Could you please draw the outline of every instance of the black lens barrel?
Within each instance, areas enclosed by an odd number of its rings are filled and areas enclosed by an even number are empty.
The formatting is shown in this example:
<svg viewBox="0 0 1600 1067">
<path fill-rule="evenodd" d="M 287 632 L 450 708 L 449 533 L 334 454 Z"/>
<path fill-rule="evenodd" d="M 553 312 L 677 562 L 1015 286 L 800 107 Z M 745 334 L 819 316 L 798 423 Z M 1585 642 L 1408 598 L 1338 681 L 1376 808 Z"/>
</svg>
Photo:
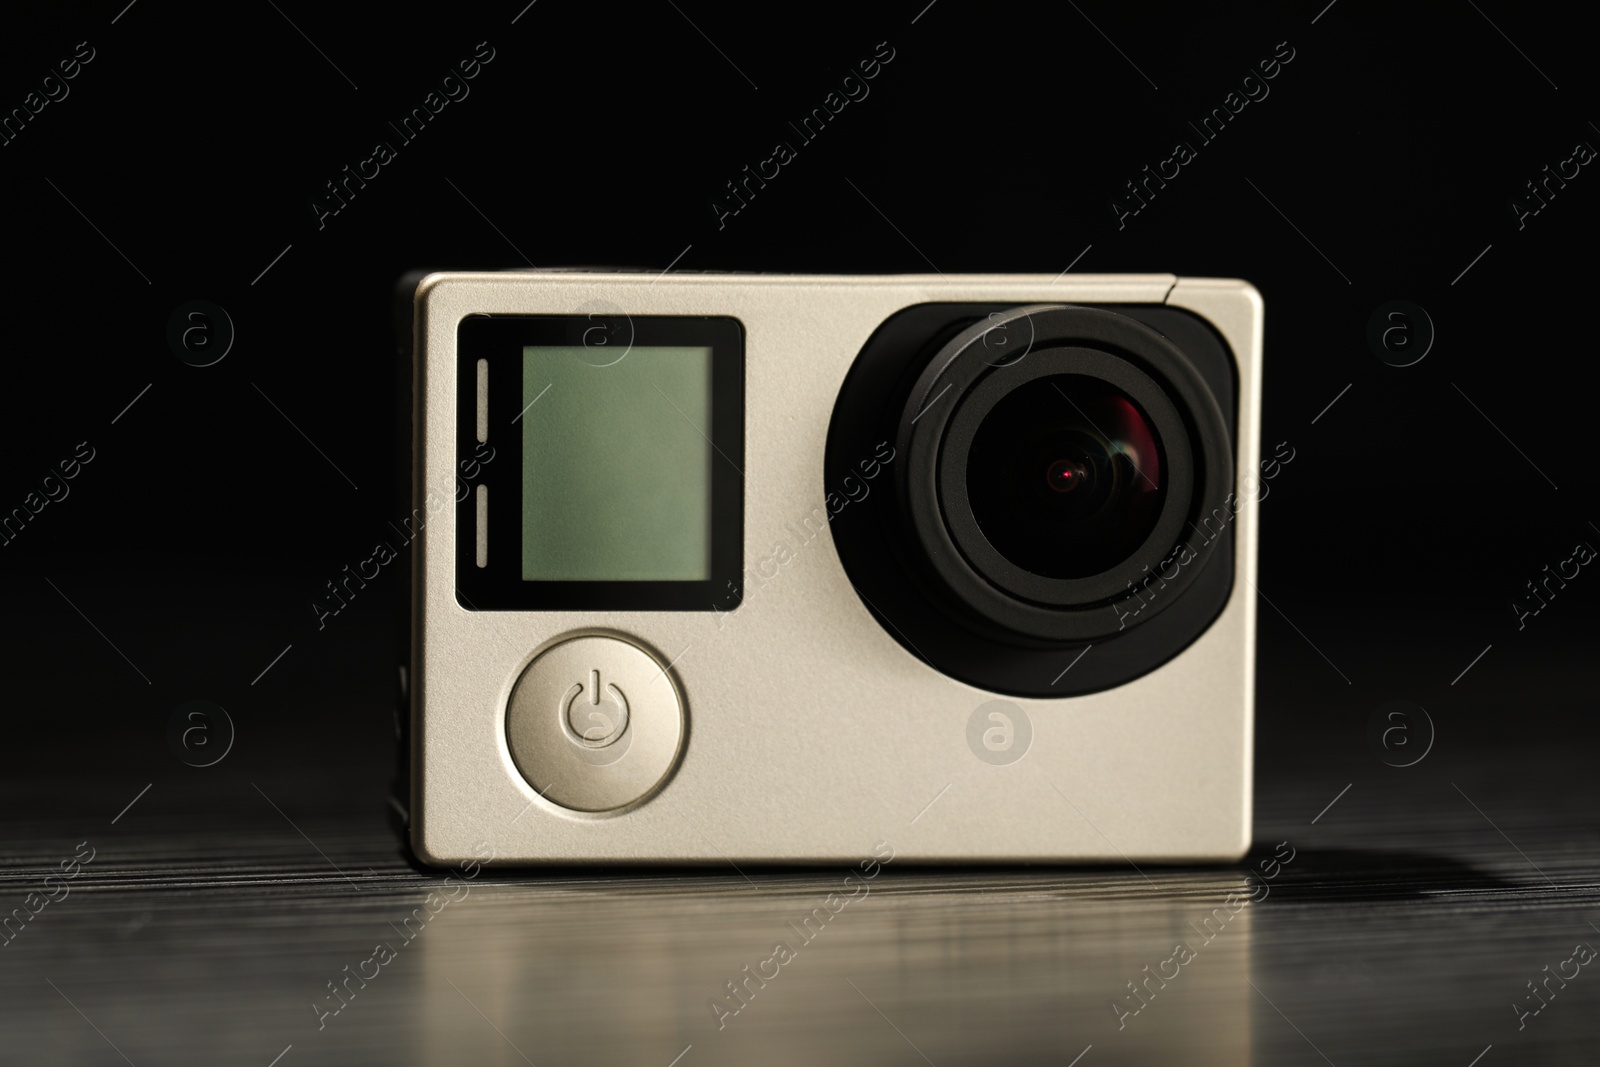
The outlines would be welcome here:
<svg viewBox="0 0 1600 1067">
<path fill-rule="evenodd" d="M 1195 642 L 1222 610 L 1233 590 L 1238 504 L 1234 497 L 1236 362 L 1215 330 L 1193 313 L 1159 305 L 1007 305 L 988 303 L 923 303 L 895 312 L 873 332 L 840 387 L 828 433 L 823 472 L 830 530 L 843 570 L 863 605 L 902 648 L 947 675 L 992 692 L 1049 698 L 1104 690 L 1148 673 Z M 865 476 L 877 478 L 870 495 L 848 492 Z"/>
</svg>

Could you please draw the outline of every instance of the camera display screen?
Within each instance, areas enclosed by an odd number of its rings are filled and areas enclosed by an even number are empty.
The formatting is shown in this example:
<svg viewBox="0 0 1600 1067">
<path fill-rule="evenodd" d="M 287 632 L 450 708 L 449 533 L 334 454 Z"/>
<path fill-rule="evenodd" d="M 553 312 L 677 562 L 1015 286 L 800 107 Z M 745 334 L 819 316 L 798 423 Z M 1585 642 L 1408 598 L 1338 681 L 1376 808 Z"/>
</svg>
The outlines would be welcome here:
<svg viewBox="0 0 1600 1067">
<path fill-rule="evenodd" d="M 522 454 L 521 573 L 524 581 L 705 581 L 711 577 L 712 521 L 712 348 L 704 347 L 635 346 L 614 363 L 608 350 L 579 346 L 524 346 L 520 430 Z"/>
<path fill-rule="evenodd" d="M 743 598 L 744 334 L 740 321 L 729 317 L 633 315 L 615 307 L 560 316 L 472 315 L 458 325 L 456 437 L 456 599 L 466 610 L 727 612 Z"/>
</svg>

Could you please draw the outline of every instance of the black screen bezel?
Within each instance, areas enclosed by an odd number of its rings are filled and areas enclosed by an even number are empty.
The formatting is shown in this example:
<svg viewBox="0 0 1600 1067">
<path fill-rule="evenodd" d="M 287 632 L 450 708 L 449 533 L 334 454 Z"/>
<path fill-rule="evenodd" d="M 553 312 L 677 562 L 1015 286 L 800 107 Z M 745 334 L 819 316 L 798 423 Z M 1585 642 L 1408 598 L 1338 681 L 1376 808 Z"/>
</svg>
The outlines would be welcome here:
<svg viewBox="0 0 1600 1067">
<path fill-rule="evenodd" d="M 711 477 L 710 566 L 708 579 L 696 581 L 533 581 L 522 578 L 522 482 L 524 449 L 521 427 L 512 421 L 522 410 L 523 349 L 529 346 L 572 346 L 593 329 L 592 315 L 508 316 L 474 315 L 461 320 L 457 333 L 456 451 L 458 460 L 477 458 L 477 363 L 489 360 L 489 445 L 495 448 L 491 462 L 479 464 L 469 490 L 456 503 L 456 600 L 466 610 L 573 611 L 729 611 L 739 603 L 743 568 L 744 328 L 737 318 L 704 316 L 631 316 L 623 325 L 632 347 L 708 347 L 711 351 Z M 487 567 L 476 566 L 476 485 L 489 485 Z"/>
</svg>

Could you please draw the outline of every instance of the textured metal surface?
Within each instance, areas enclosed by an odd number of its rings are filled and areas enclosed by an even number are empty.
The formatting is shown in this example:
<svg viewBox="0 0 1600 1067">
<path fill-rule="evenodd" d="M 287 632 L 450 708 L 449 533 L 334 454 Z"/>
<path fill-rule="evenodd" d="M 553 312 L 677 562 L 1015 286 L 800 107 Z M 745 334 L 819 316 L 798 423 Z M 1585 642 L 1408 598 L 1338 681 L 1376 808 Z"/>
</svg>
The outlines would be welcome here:
<svg viewBox="0 0 1600 1067">
<path fill-rule="evenodd" d="M 459 861 L 483 840 L 517 861 L 854 862 L 882 839 L 914 859 L 1183 859 L 1237 857 L 1249 840 L 1256 507 L 1247 504 L 1235 524 L 1238 581 L 1222 615 L 1184 654 L 1133 683 L 1108 692 L 1058 701 L 1016 700 L 1033 729 L 1029 753 L 1009 766 L 989 766 L 967 747 L 968 718 L 995 695 L 933 673 L 882 630 L 852 590 L 827 535 L 789 547 L 791 559 L 735 612 L 471 613 L 457 605 L 452 589 L 456 534 L 448 509 L 428 525 L 415 560 L 419 628 L 415 638 L 413 840 L 419 854 L 441 863 Z M 823 498 L 822 459 L 828 422 L 841 381 L 871 331 L 896 310 L 927 301 L 1155 303 L 1168 299 L 1212 319 L 1239 359 L 1240 476 L 1256 469 L 1262 322 L 1260 298 L 1245 282 L 1150 276 L 958 276 L 839 277 L 516 273 L 431 276 L 419 289 L 418 330 L 427 350 L 418 374 L 417 501 L 452 485 L 456 435 L 456 325 L 467 313 L 614 313 L 737 316 L 747 333 L 745 560 L 748 568 L 769 557 Z M 503 713 L 510 687 L 537 649 L 560 634 L 599 627 L 636 636 L 675 664 L 695 726 L 671 785 L 623 818 L 580 819 L 541 798 L 517 771 L 503 741 Z M 1041 822 L 1016 820 L 1016 811 L 1050 811 L 1061 817 Z"/>
</svg>

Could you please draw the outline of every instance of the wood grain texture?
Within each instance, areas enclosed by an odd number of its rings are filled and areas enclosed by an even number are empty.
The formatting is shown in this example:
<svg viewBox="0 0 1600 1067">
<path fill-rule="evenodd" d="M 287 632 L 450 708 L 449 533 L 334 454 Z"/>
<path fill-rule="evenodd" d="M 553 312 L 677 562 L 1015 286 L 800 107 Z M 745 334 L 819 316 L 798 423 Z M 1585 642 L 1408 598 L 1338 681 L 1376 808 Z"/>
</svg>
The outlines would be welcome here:
<svg viewBox="0 0 1600 1067">
<path fill-rule="evenodd" d="M 41 909 L 0 948 L 0 1001 L 8 1063 L 174 1062 L 279 1063 L 641 1063 L 936 1063 L 1189 1063 L 1463 1063 L 1494 1045 L 1482 1063 L 1583 1061 L 1591 1048 L 1600 981 L 1583 969 L 1519 1027 L 1513 1004 L 1535 1007 L 1524 982 L 1546 978 L 1581 942 L 1600 943 L 1593 783 L 1574 753 L 1527 752 L 1525 766 L 1458 774 L 1441 764 L 1375 774 L 1347 783 L 1311 764 L 1260 789 L 1257 850 L 1245 864 L 1211 869 L 1154 868 L 925 870 L 891 862 L 862 888 L 846 889 L 846 870 L 564 871 L 530 874 L 487 867 L 466 877 L 418 869 L 403 854 L 392 818 L 374 804 L 295 818 L 250 783 L 208 797 L 213 828 L 198 831 L 180 784 L 157 784 L 119 819 L 10 819 L 0 893 L 9 908 L 30 899 Z M 26 897 L 86 839 L 95 854 L 47 905 Z M 127 797 L 92 794 L 113 815 Z"/>
</svg>

